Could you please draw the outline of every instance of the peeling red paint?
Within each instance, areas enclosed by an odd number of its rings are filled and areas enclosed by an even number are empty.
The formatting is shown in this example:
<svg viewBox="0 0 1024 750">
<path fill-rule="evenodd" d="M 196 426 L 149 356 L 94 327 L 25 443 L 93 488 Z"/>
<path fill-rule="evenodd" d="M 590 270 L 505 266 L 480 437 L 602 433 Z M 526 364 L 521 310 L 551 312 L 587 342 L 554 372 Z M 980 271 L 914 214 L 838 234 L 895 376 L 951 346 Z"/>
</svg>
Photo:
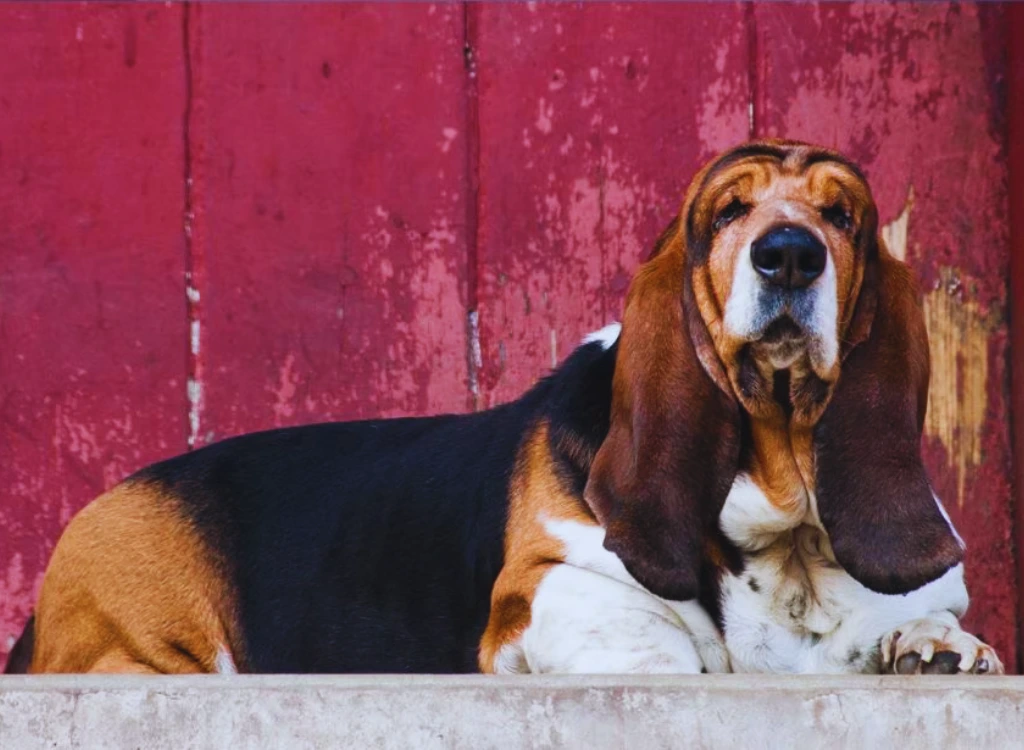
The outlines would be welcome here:
<svg viewBox="0 0 1024 750">
<path fill-rule="evenodd" d="M 924 441 L 928 464 L 942 493 L 970 545 L 968 568 L 975 601 L 968 621 L 1014 663 L 1016 592 L 1011 541 L 1007 324 L 1008 226 L 1003 8 L 953 4 L 374 4 L 20 5 L 0 6 L 0 253 L 0 549 L 0 655 L 26 618 L 58 531 L 85 502 L 130 472 L 157 458 L 242 431 L 320 420 L 458 411 L 513 399 L 569 351 L 583 334 L 618 317 L 631 273 L 675 211 L 692 172 L 710 155 L 752 134 L 794 136 L 839 146 L 867 168 L 885 223 L 904 217 L 907 255 L 930 291 L 984 334 L 975 353 L 986 361 L 982 419 L 945 427 Z M 943 365 L 945 388 L 965 393 L 964 355 Z M 960 455 L 970 426 L 971 461 Z"/>
<path fill-rule="evenodd" d="M 211 198 L 196 220 L 206 247 L 206 279 L 203 291 L 204 401 L 202 442 L 262 427 L 334 419 L 430 413 L 465 409 L 466 393 L 464 185 L 463 10 L 454 5 L 210 4 L 200 7 L 194 34 L 199 46 L 193 90 L 196 111 L 192 131 L 197 187 Z"/>
<path fill-rule="evenodd" d="M 480 141 L 479 309 L 482 357 L 481 402 L 486 406 L 515 397 L 550 367 L 553 347 L 557 359 L 564 357 L 585 333 L 618 318 L 627 282 L 649 245 L 674 216 L 689 177 L 704 158 L 748 136 L 746 41 L 742 7 L 722 4 L 586 4 L 485 4 L 477 8 Z"/>
</svg>

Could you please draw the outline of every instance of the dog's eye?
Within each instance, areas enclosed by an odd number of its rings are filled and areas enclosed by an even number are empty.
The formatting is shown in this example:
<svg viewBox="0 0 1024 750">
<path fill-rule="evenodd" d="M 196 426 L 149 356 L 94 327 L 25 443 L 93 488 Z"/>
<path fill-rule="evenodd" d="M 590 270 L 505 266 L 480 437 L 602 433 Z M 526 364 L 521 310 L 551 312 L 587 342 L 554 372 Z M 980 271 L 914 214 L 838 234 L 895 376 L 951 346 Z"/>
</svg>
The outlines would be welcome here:
<svg viewBox="0 0 1024 750">
<path fill-rule="evenodd" d="M 733 198 L 731 202 L 723 209 L 718 213 L 713 222 L 713 230 L 717 232 L 732 222 L 748 213 L 750 209 L 748 205 L 744 203 L 737 198 Z"/>
<path fill-rule="evenodd" d="M 852 225 L 852 218 L 849 211 L 839 204 L 824 208 L 821 212 L 823 217 L 834 226 L 843 231 L 849 230 Z"/>
</svg>

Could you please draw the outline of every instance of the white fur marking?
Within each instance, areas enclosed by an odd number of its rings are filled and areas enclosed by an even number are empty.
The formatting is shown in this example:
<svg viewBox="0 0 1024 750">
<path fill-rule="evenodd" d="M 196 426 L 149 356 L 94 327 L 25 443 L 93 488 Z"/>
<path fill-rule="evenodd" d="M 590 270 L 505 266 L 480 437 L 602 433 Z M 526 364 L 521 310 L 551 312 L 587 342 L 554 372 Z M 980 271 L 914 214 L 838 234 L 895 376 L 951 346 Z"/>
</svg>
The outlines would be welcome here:
<svg viewBox="0 0 1024 750">
<path fill-rule="evenodd" d="M 735 265 L 731 290 L 726 305 L 723 319 L 725 330 L 730 334 L 739 338 L 746 338 L 754 334 L 758 312 L 761 282 L 750 258 L 750 244 L 744 246 Z"/>
<path fill-rule="evenodd" d="M 760 488 L 745 474 L 738 474 L 735 480 L 719 517 L 720 528 L 727 537 L 742 549 L 749 550 L 761 549 L 769 544 L 782 532 L 795 527 L 803 521 L 807 509 L 806 494 L 796 502 L 794 511 L 787 513 L 769 501 Z"/>
<path fill-rule="evenodd" d="M 588 334 L 582 340 L 581 345 L 597 342 L 601 344 L 604 350 L 609 350 L 618 338 L 621 332 L 621 323 L 615 322 Z"/>
<path fill-rule="evenodd" d="M 564 543 L 565 562 L 552 568 L 537 588 L 531 609 L 531 623 L 518 644 L 530 672 L 597 673 L 699 673 L 704 666 L 709 671 L 728 671 L 728 657 L 714 624 L 696 602 L 667 602 L 646 591 L 626 570 L 619 558 L 603 547 L 605 531 L 600 527 L 576 522 L 549 520 L 544 521 L 546 531 Z M 511 652 L 507 661 L 515 662 Z"/>
<path fill-rule="evenodd" d="M 218 649 L 215 658 L 215 670 L 217 674 L 238 674 L 238 670 L 233 658 L 227 648 L 222 644 Z"/>
<path fill-rule="evenodd" d="M 493 668 L 495 674 L 520 674 L 529 673 L 530 669 L 526 661 L 525 655 L 520 641 L 513 643 L 508 643 L 500 647 L 495 657 Z"/>
<path fill-rule="evenodd" d="M 816 290 L 815 302 L 812 315 L 811 334 L 813 343 L 811 348 L 812 366 L 819 374 L 826 372 L 832 368 L 837 360 L 839 351 L 838 340 L 838 311 L 837 280 L 835 266 L 830 252 L 826 252 L 826 266 L 822 275 L 814 283 Z"/>
</svg>

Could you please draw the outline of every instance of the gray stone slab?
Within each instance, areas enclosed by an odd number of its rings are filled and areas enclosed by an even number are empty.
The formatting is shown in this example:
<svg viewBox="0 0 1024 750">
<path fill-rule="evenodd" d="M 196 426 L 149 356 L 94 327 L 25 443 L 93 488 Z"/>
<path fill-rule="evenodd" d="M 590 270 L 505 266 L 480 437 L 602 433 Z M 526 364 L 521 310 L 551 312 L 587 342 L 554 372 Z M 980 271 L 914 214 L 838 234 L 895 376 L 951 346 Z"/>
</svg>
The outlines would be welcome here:
<svg viewBox="0 0 1024 750">
<path fill-rule="evenodd" d="M 0 750 L 30 750 L 36 748 L 138 748 L 149 750 L 200 748 L 465 748 L 469 750 L 539 748 L 604 749 L 689 748 L 902 748 L 1024 749 L 1024 677 L 777 677 L 729 675 L 691 677 L 648 677 L 218 676 L 182 677 L 58 676 L 0 678 Z"/>
</svg>

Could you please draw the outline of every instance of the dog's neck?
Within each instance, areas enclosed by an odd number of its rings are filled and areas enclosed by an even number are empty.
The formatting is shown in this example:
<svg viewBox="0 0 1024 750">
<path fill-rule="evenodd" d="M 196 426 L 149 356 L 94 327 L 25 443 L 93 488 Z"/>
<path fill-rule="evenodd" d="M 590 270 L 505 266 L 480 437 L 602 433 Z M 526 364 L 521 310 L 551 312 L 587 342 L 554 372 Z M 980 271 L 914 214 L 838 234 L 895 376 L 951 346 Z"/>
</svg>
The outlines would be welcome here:
<svg viewBox="0 0 1024 750">
<path fill-rule="evenodd" d="M 783 336 L 777 339 L 749 344 L 741 354 L 736 380 L 737 396 L 744 408 L 744 423 L 741 458 L 738 476 L 739 491 L 730 495 L 721 517 L 723 531 L 743 548 L 759 549 L 773 543 L 778 536 L 803 525 L 822 528 L 815 503 L 815 469 L 813 433 L 816 416 L 807 410 L 807 392 L 819 388 L 815 396 L 826 402 L 832 387 L 819 380 L 811 369 L 806 349 L 799 338 Z M 822 412 L 825 404 L 817 404 L 812 411 Z M 743 482 L 749 482 L 750 491 L 743 490 Z"/>
</svg>

